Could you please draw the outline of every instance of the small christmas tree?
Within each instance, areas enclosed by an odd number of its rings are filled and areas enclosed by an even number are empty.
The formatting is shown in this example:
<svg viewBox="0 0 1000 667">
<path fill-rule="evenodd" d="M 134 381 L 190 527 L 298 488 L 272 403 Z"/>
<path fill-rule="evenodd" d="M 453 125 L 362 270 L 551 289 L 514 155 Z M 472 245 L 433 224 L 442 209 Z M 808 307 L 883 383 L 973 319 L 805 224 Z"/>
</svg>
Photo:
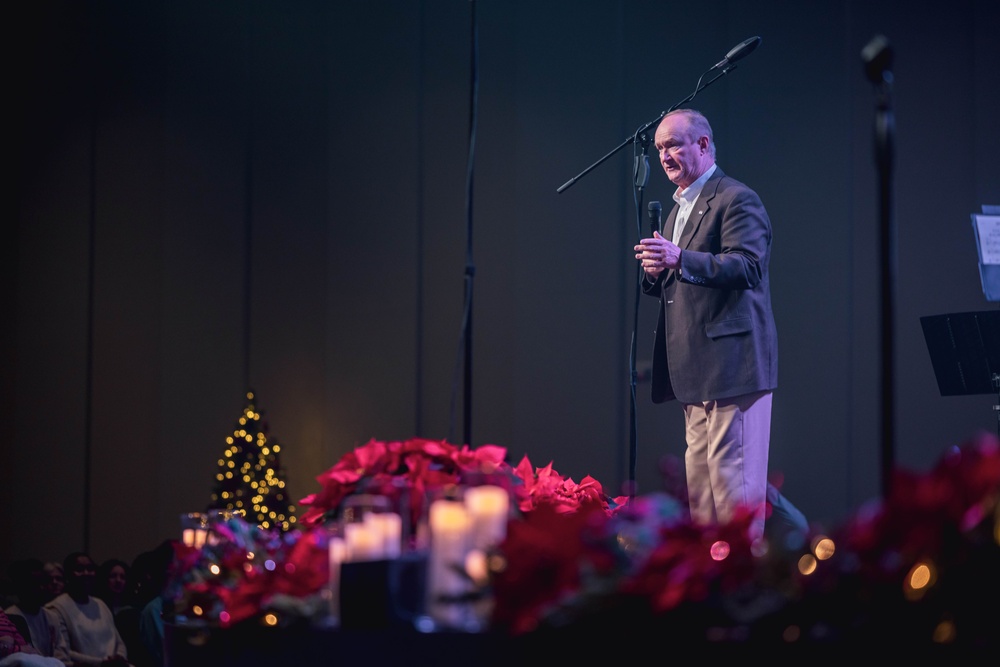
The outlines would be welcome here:
<svg viewBox="0 0 1000 667">
<path fill-rule="evenodd" d="M 261 413 L 255 407 L 253 390 L 246 393 L 247 402 L 232 434 L 226 437 L 226 448 L 218 461 L 215 486 L 208 509 L 243 515 L 248 522 L 256 522 L 261 528 L 286 531 L 295 525 L 295 507 L 289 503 L 285 480 L 285 472 L 280 463 L 281 446 L 276 438 L 268 438 L 266 423 L 261 421 Z"/>
</svg>

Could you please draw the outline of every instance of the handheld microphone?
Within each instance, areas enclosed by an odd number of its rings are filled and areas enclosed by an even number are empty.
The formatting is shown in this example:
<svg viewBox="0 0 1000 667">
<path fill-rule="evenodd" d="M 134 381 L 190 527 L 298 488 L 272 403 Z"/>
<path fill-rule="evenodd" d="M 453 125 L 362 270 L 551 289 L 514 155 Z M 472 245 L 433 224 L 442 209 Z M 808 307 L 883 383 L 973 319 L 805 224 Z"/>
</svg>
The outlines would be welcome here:
<svg viewBox="0 0 1000 667">
<path fill-rule="evenodd" d="M 651 201 L 648 205 L 648 214 L 651 231 L 651 236 L 656 235 L 653 233 L 661 231 L 661 215 L 662 209 L 660 201 Z"/>
<path fill-rule="evenodd" d="M 730 65 L 747 56 L 758 47 L 761 41 L 761 37 L 755 36 L 745 40 L 731 49 L 724 58 L 712 67 L 710 71 L 716 69 Z"/>
</svg>

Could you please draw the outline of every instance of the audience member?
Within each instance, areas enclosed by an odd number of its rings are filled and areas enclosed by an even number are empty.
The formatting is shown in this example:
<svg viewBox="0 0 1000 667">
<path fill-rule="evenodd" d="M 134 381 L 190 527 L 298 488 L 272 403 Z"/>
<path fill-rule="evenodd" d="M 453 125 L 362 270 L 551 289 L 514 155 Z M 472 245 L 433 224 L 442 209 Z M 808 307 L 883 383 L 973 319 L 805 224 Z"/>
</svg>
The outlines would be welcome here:
<svg viewBox="0 0 1000 667">
<path fill-rule="evenodd" d="M 26 640 L 17 627 L 4 611 L 0 609 L 0 667 L 63 667 L 63 663 L 58 658 L 40 655 L 35 648 Z"/>
<path fill-rule="evenodd" d="M 16 561 L 10 565 L 8 572 L 14 594 L 17 602 L 4 610 L 8 615 L 23 618 L 28 631 L 24 638 L 43 656 L 54 656 L 54 643 L 59 621 L 50 612 L 42 607 L 48 600 L 48 588 L 49 577 L 45 572 L 43 562 L 35 557 Z"/>
<path fill-rule="evenodd" d="M 108 667 L 134 667 L 127 658 L 127 648 L 117 629 L 112 612 L 102 600 L 92 594 L 95 586 L 96 567 L 92 558 L 86 552 L 73 552 L 64 559 L 64 570 L 66 577 L 66 591 L 47 604 L 47 608 L 56 612 L 59 619 L 59 633 L 55 648 L 55 656 L 71 667 L 93 666 Z"/>
<path fill-rule="evenodd" d="M 150 561 L 150 569 L 151 575 L 148 588 L 149 601 L 145 604 L 139 619 L 140 636 L 144 646 L 152 658 L 152 667 L 163 667 L 165 660 L 165 644 L 164 614 L 172 612 L 172 601 L 167 599 L 166 590 L 173 565 L 176 544 L 174 540 L 165 540 L 153 551 Z"/>
<path fill-rule="evenodd" d="M 131 568 L 131 578 L 129 606 L 116 616 L 119 630 L 126 644 L 131 662 L 138 667 L 162 667 L 164 660 L 163 602 L 161 595 L 165 588 L 174 553 L 174 546 L 172 540 L 165 540 L 152 550 L 141 553 L 133 561 Z"/>
<path fill-rule="evenodd" d="M 44 569 L 48 577 L 47 590 L 48 601 L 52 600 L 65 591 L 65 578 L 63 564 L 53 561 L 45 564 Z"/>
<path fill-rule="evenodd" d="M 124 608 L 129 605 L 128 592 L 130 566 L 122 560 L 113 558 L 103 562 L 98 569 L 95 585 L 95 595 L 103 600 L 115 616 Z"/>
</svg>

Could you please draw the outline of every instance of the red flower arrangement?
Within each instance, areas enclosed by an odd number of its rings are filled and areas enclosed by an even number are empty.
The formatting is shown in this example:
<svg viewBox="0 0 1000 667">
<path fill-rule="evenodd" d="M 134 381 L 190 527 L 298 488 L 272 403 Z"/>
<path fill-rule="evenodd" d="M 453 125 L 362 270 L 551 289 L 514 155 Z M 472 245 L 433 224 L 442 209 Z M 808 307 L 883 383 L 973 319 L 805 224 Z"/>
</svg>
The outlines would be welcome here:
<svg viewBox="0 0 1000 667">
<path fill-rule="evenodd" d="M 316 613 L 328 574 L 325 523 L 336 517 L 345 498 L 358 493 L 381 494 L 408 507 L 415 526 L 429 497 L 454 485 L 489 483 L 507 487 L 515 501 L 505 540 L 497 548 L 488 588 L 493 602 L 491 628 L 517 636 L 563 627 L 633 632 L 638 623 L 653 627 L 656 639 L 703 641 L 710 637 L 785 642 L 880 638 L 984 646 L 996 642 L 994 619 L 973 610 L 995 608 L 1000 590 L 1000 439 L 984 434 L 950 451 L 926 476 L 897 470 L 889 498 L 866 506 L 826 541 L 826 554 L 817 547 L 823 534 L 802 535 L 801 548 L 772 544 L 770 550 L 755 551 L 746 540 L 747 515 L 720 526 L 694 526 L 686 515 L 686 503 L 667 493 L 611 499 L 591 476 L 578 484 L 547 466 L 535 469 L 525 455 L 515 468 L 506 463 L 506 449 L 489 444 L 475 450 L 425 438 L 394 442 L 371 441 L 349 453 L 317 479 L 322 488 L 300 502 L 309 508 L 296 530 L 274 535 L 235 518 L 216 526 L 217 541 L 198 550 L 178 546 L 172 589 L 176 611 L 189 616 L 196 607 L 203 618 L 227 626 L 275 609 L 305 616 Z"/>
<path fill-rule="evenodd" d="M 544 503 L 520 520 L 509 524 L 507 537 L 500 547 L 505 566 L 493 575 L 494 606 L 492 624 L 513 634 L 520 634 L 536 629 L 550 608 L 579 591 L 590 577 L 610 574 L 613 568 L 609 558 L 610 550 L 594 547 L 603 534 L 607 515 L 594 504 L 586 504 L 577 512 L 560 511 L 560 506 Z"/>
<path fill-rule="evenodd" d="M 321 490 L 302 499 L 300 504 L 309 508 L 299 521 L 304 526 L 320 525 L 335 518 L 345 499 L 352 494 L 363 493 L 385 496 L 393 505 L 409 507 L 410 526 L 417 526 L 426 510 L 428 497 L 462 485 L 494 484 L 511 491 L 520 512 L 530 512 L 541 504 L 552 505 L 559 513 L 572 513 L 584 506 L 594 505 L 611 514 L 624 504 L 626 497 L 609 498 L 598 481 L 588 476 L 579 484 L 558 474 L 550 463 L 542 468 L 534 468 L 526 455 L 515 468 L 506 462 L 507 449 L 494 445 L 484 445 L 475 449 L 442 441 L 415 438 L 405 441 L 386 442 L 373 440 L 347 454 L 331 468 L 317 477 Z"/>
<path fill-rule="evenodd" d="M 883 640 L 894 638 L 912 642 L 916 638 L 943 644 L 957 643 L 969 647 L 996 644 L 997 610 L 1000 588 L 1000 439 L 983 433 L 959 447 L 952 447 L 926 475 L 900 470 L 894 472 L 888 497 L 868 503 L 834 534 L 838 553 L 804 583 L 802 598 L 824 607 L 825 613 L 817 621 L 825 635 L 846 639 L 866 639 L 875 634 Z"/>
<path fill-rule="evenodd" d="M 427 497 L 474 479 L 479 483 L 494 483 L 509 489 L 510 466 L 505 463 L 506 449 L 493 445 L 485 445 L 474 450 L 465 445 L 461 447 L 441 441 L 416 438 L 405 441 L 384 442 L 373 440 L 347 454 L 331 468 L 317 477 L 321 490 L 302 499 L 300 504 L 309 508 L 299 521 L 304 526 L 317 526 L 335 519 L 345 498 L 353 494 L 362 493 L 384 496 L 397 507 L 407 506 L 411 526 L 417 526 L 424 512 Z"/>
<path fill-rule="evenodd" d="M 215 623 L 227 627 L 258 616 L 265 609 L 283 609 L 299 616 L 308 616 L 319 612 L 322 603 L 320 594 L 329 579 L 327 536 L 322 529 L 282 531 L 260 529 L 237 515 L 210 526 L 211 537 L 203 547 L 197 548 L 180 543 L 174 545 L 175 558 L 166 591 L 174 613 L 189 621 Z"/>
</svg>

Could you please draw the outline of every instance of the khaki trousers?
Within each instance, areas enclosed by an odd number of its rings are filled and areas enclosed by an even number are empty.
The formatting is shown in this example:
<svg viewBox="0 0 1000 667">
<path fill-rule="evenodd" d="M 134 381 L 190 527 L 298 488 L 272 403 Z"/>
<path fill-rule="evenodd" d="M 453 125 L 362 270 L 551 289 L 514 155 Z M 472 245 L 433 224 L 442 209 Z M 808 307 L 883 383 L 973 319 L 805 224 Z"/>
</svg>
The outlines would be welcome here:
<svg viewBox="0 0 1000 667">
<path fill-rule="evenodd" d="M 693 404 L 683 404 L 686 428 L 686 442 L 685 465 L 689 506 L 693 522 L 704 525 L 730 520 L 739 506 L 750 508 L 754 515 L 749 536 L 752 541 L 763 537 L 766 507 L 767 480 L 772 394 L 770 390 L 735 397 Z"/>
</svg>

